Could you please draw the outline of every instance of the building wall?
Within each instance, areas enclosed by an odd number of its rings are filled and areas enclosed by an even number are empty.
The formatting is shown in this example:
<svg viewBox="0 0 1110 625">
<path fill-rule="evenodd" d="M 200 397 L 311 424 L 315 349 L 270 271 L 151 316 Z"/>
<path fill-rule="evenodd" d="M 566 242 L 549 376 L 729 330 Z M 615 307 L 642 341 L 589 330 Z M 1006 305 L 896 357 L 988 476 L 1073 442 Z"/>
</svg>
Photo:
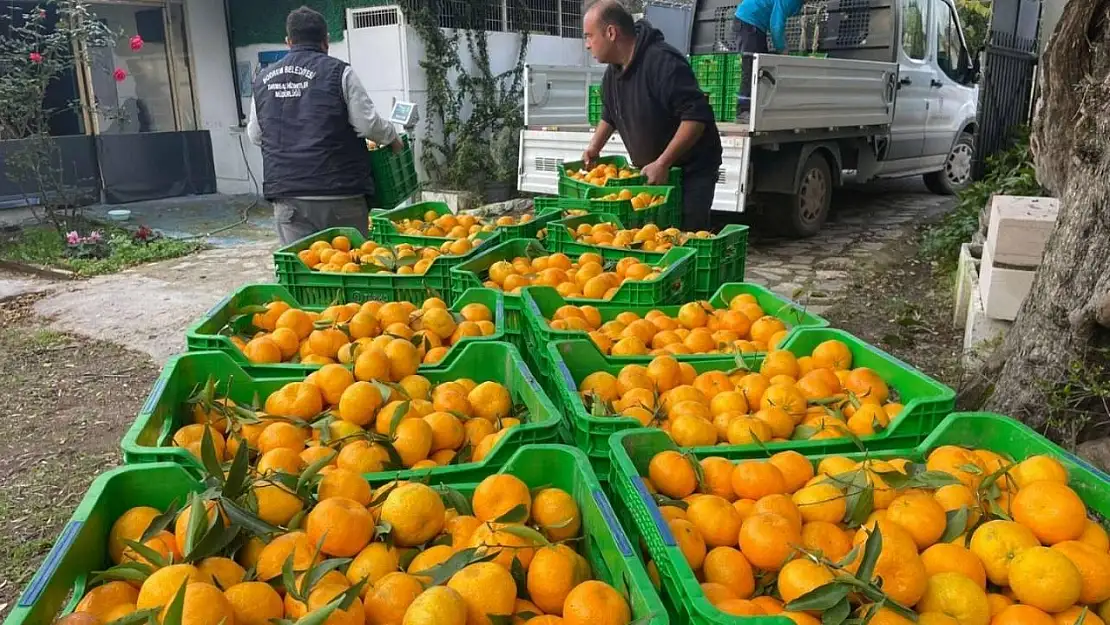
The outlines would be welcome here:
<svg viewBox="0 0 1110 625">
<path fill-rule="evenodd" d="M 228 38 L 222 0 L 185 0 L 186 17 L 190 51 L 193 57 L 196 96 L 199 110 L 198 128 L 209 130 L 212 141 L 214 162 L 219 192 L 231 194 L 250 193 L 252 189 L 243 155 L 244 151 L 249 155 L 253 152 L 256 158 L 251 163 L 255 176 L 261 179 L 261 158 L 239 127 L 240 122 L 235 102 L 236 92 L 230 59 Z M 240 141 L 245 149 L 241 150 Z"/>
</svg>

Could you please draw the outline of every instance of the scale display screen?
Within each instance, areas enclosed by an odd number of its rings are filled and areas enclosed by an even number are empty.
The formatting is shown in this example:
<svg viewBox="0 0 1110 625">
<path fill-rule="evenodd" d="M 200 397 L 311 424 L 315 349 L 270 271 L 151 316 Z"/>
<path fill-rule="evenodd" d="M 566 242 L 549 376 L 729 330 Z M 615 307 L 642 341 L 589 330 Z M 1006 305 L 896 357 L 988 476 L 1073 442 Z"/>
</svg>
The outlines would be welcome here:
<svg viewBox="0 0 1110 625">
<path fill-rule="evenodd" d="M 414 103 L 398 102 L 394 104 L 390 119 L 391 122 L 403 125 L 409 124 L 414 113 L 416 107 Z"/>
</svg>

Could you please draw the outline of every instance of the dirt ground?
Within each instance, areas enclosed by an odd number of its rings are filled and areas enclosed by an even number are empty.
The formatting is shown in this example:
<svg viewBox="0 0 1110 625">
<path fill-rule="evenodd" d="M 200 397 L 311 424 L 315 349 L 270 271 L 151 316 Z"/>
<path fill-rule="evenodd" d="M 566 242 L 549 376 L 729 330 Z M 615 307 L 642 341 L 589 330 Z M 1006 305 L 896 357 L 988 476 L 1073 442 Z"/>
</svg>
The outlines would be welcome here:
<svg viewBox="0 0 1110 625">
<path fill-rule="evenodd" d="M 0 303 L 0 388 L 0 406 L 4 407 L 5 432 L 0 439 L 0 530 L 0 617 L 4 617 L 46 554 L 96 474 L 120 464 L 119 442 L 138 412 L 159 370 L 146 356 L 108 343 L 82 339 L 45 329 L 45 322 L 29 313 L 36 296 L 27 296 Z"/>
<path fill-rule="evenodd" d="M 951 277 L 936 275 L 934 263 L 918 258 L 920 233 L 929 226 L 924 224 L 917 226 L 915 235 L 890 244 L 876 254 L 872 263 L 851 273 L 850 286 L 823 315 L 833 327 L 845 330 L 886 351 L 954 388 L 958 389 L 963 372 L 960 362 L 963 332 L 952 325 L 952 286 Z"/>
</svg>

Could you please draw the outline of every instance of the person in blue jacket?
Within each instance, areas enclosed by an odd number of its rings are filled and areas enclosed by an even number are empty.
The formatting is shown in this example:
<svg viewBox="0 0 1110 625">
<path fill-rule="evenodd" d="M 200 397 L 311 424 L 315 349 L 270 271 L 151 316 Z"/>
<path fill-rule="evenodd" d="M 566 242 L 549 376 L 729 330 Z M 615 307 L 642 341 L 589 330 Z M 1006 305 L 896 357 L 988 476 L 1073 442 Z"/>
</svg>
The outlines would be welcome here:
<svg viewBox="0 0 1110 625">
<path fill-rule="evenodd" d="M 738 113 L 741 120 L 747 117 L 751 109 L 752 66 L 753 60 L 752 53 L 768 53 L 767 36 L 769 31 L 775 53 L 784 53 L 787 47 L 785 33 L 787 20 L 801 10 L 804 0 L 744 0 L 737 6 L 733 27 L 737 51 L 743 54 L 741 88 L 738 104 Z"/>
</svg>

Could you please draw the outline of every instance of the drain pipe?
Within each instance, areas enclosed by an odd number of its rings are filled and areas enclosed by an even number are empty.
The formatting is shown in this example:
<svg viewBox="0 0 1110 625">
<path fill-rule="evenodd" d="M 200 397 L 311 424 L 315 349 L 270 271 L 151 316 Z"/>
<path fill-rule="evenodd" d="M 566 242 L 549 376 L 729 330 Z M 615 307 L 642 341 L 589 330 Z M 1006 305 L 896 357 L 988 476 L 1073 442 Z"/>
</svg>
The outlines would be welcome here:
<svg viewBox="0 0 1110 625">
<path fill-rule="evenodd" d="M 240 79 L 232 29 L 231 9 L 230 4 L 231 0 L 223 0 L 223 5 L 228 45 L 229 47 L 229 60 L 231 64 L 231 70 L 233 82 L 233 93 L 238 117 L 237 117 L 239 125 L 242 126 L 246 124 L 246 118 L 243 107 L 241 94 L 239 92 Z"/>
</svg>

